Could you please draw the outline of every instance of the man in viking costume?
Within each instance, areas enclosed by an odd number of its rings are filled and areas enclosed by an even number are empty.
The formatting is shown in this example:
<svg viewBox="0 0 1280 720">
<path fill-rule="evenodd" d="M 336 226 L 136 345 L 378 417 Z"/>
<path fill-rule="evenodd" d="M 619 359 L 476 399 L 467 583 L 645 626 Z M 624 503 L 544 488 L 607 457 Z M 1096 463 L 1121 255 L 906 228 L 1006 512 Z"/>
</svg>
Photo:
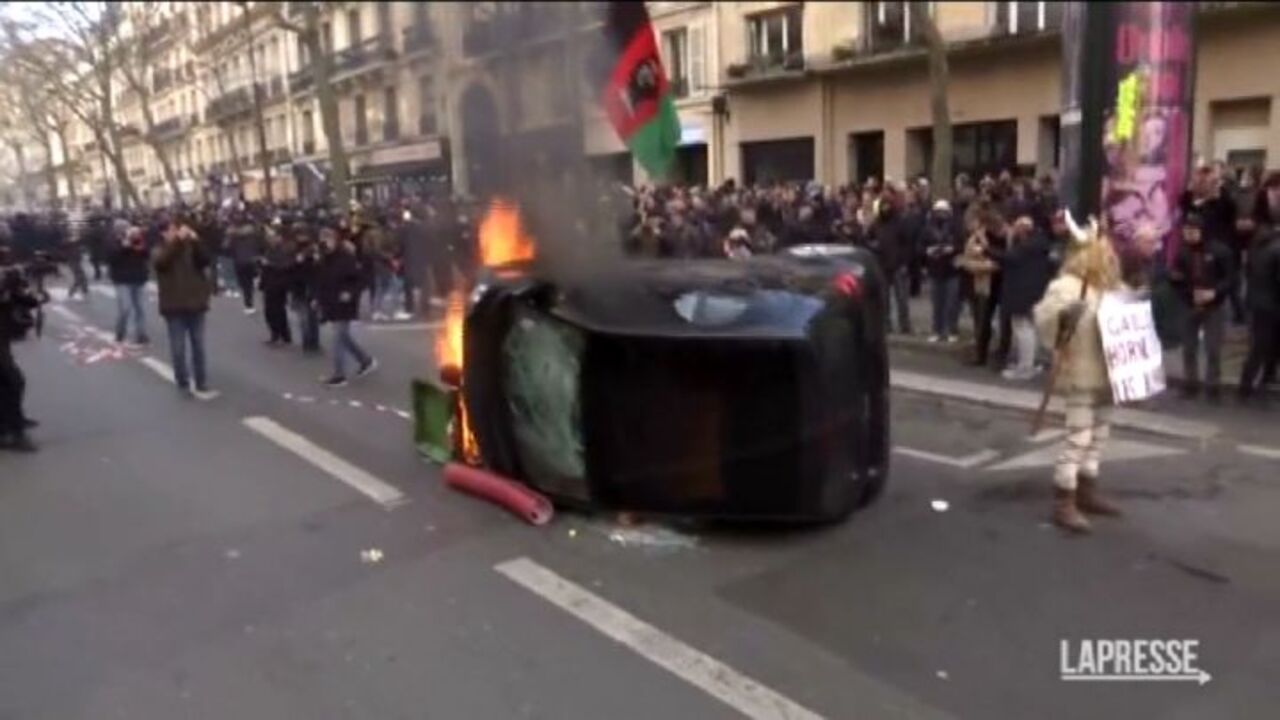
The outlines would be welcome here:
<svg viewBox="0 0 1280 720">
<path fill-rule="evenodd" d="M 1083 230 L 1067 214 L 1072 239 L 1063 268 L 1034 309 L 1034 319 L 1042 341 L 1056 352 L 1059 365 L 1056 390 L 1065 398 L 1067 435 L 1054 471 L 1054 498 L 1052 520 L 1055 525 L 1074 533 L 1087 533 L 1091 526 L 1085 514 L 1119 516 L 1121 511 L 1098 496 L 1097 486 L 1101 454 L 1109 436 L 1112 411 L 1111 392 L 1097 315 L 1103 295 L 1121 286 L 1120 264 L 1109 239 L 1099 232 L 1096 220 Z"/>
</svg>

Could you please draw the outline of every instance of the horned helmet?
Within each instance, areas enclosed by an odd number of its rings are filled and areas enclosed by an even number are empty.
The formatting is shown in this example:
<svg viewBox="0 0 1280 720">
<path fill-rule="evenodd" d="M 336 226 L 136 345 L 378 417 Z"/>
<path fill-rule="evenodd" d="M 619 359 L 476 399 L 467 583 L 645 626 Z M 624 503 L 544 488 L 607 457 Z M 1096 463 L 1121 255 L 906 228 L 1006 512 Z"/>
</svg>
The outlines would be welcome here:
<svg viewBox="0 0 1280 720">
<path fill-rule="evenodd" d="M 1102 291 L 1114 289 L 1121 284 L 1121 275 L 1120 261 L 1109 238 L 1101 231 L 1097 219 L 1091 216 L 1088 225 L 1082 228 L 1076 223 L 1069 210 L 1064 213 L 1064 218 L 1069 231 L 1071 240 L 1062 270 L 1064 274 L 1074 275 L 1081 278 L 1091 286 Z"/>
</svg>

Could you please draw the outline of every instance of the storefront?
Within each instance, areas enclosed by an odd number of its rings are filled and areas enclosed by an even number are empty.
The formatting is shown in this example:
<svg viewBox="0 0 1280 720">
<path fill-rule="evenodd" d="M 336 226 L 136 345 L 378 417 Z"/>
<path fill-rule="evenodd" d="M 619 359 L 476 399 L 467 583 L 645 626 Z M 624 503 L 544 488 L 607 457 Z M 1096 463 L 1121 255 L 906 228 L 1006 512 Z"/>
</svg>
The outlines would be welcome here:
<svg viewBox="0 0 1280 720">
<path fill-rule="evenodd" d="M 384 204 L 405 197 L 446 194 L 451 193 L 451 160 L 447 140 L 436 139 L 424 142 L 371 151 L 366 161 L 354 166 L 351 181 L 353 198 L 363 203 Z"/>
</svg>

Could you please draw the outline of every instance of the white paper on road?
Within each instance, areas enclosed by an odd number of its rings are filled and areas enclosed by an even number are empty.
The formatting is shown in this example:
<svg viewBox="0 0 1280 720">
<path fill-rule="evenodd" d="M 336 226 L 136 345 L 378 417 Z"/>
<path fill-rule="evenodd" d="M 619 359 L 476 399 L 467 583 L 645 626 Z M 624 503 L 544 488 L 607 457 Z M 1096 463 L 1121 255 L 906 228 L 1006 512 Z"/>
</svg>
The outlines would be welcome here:
<svg viewBox="0 0 1280 720">
<path fill-rule="evenodd" d="M 710 656 L 695 649 L 529 559 L 521 557 L 494 566 L 496 571 L 642 656 L 733 708 L 752 720 L 822 720 L 820 716 Z"/>
<path fill-rule="evenodd" d="M 242 424 L 373 500 L 388 510 L 407 502 L 408 498 L 398 489 L 274 421 L 267 417 L 256 416 L 243 418 Z"/>
<path fill-rule="evenodd" d="M 1162 346 L 1156 333 L 1151 300 L 1136 300 L 1124 293 L 1108 293 L 1103 296 L 1097 315 L 1114 401 L 1118 404 L 1148 399 L 1162 392 L 1166 386 Z"/>
</svg>

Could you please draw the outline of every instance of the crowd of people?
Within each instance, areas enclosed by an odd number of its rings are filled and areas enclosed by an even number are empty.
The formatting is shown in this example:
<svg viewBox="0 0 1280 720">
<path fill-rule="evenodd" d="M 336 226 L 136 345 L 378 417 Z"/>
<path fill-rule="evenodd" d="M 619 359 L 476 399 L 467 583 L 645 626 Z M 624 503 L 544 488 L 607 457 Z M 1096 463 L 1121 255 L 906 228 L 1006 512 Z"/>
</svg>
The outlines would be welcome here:
<svg viewBox="0 0 1280 720">
<path fill-rule="evenodd" d="M 971 364 L 999 369 L 1008 380 L 1033 379 L 1046 366 L 1047 352 L 1037 340 L 1031 312 L 1062 264 L 1070 234 L 1053 179 L 1020 177 L 1004 172 L 975 180 L 963 174 L 956 177 L 950 200 L 939 199 L 923 177 L 904 183 L 869 181 L 834 188 L 812 183 L 781 183 L 763 187 L 740 187 L 731 181 L 717 188 L 663 187 L 636 190 L 622 230 L 626 249 L 635 256 L 676 258 L 749 256 L 806 244 L 835 243 L 862 246 L 874 254 L 890 283 L 887 324 L 891 332 L 914 334 L 909 300 L 927 292 L 931 312 L 929 342 L 956 343 L 962 315 L 967 309 L 974 332 Z M 1132 287 L 1167 291 L 1174 303 L 1172 340 L 1182 346 L 1186 395 L 1217 394 L 1222 378 L 1221 359 L 1227 320 L 1250 327 L 1250 352 L 1238 385 L 1242 397 L 1253 397 L 1261 384 L 1274 382 L 1280 334 L 1280 278 L 1276 266 L 1280 228 L 1280 173 L 1234 172 L 1218 162 L 1197 168 L 1181 201 L 1177 242 L 1162 246 L 1153 226 L 1139 226 L 1132 246 L 1119 253 L 1125 282 Z M 1200 355 L 1206 358 L 1206 373 L 1200 373 Z"/>
<path fill-rule="evenodd" d="M 25 446 L 28 420 L 21 412 L 22 379 L 8 346 L 30 330 L 20 320 L 43 299 L 43 279 L 57 257 L 69 270 L 68 299 L 86 298 L 92 280 L 107 280 L 116 288 L 116 342 L 136 346 L 149 344 L 144 286 L 155 279 L 179 388 L 197 397 L 210 397 L 202 322 L 212 294 L 238 296 L 247 315 L 262 309 L 267 346 L 300 345 L 303 353 L 321 353 L 321 325 L 331 326 L 332 371 L 324 383 L 335 387 L 376 370 L 377 362 L 352 335 L 353 321 L 395 322 L 414 318 L 448 292 L 459 270 L 468 277 L 477 257 L 474 223 L 479 209 L 447 196 L 341 210 L 241 202 L 157 211 L 18 214 L 0 223 L 0 246 L 7 279 L 0 301 L 0 444 Z M 758 185 L 615 187 L 600 198 L 617 221 L 618 241 L 628 255 L 655 258 L 742 258 L 802 245 L 843 244 L 863 247 L 875 256 L 888 282 L 887 326 L 891 333 L 914 334 L 909 301 L 926 293 L 931 313 L 928 341 L 955 344 L 966 309 L 974 331 L 970 363 L 994 367 L 1010 380 L 1029 380 L 1042 371 L 1047 357 L 1032 315 L 1063 262 L 1071 235 L 1052 179 L 1020 177 L 1004 172 L 975 179 L 961 173 L 943 200 L 923 177 L 904 183 L 877 180 L 831 188 L 813 182 Z M 1173 334 L 1182 347 L 1186 393 L 1218 392 L 1227 322 L 1249 325 L 1251 346 L 1238 385 L 1241 397 L 1252 397 L 1261 385 L 1275 381 L 1280 344 L 1280 173 L 1228 172 L 1219 164 L 1196 168 L 1182 199 L 1177 243 L 1162 248 L 1151 229 L 1138 228 L 1134 252 L 1120 255 L 1125 282 L 1132 287 L 1165 288 L 1178 302 Z M 15 259 L 42 271 L 17 273 Z"/>
</svg>

